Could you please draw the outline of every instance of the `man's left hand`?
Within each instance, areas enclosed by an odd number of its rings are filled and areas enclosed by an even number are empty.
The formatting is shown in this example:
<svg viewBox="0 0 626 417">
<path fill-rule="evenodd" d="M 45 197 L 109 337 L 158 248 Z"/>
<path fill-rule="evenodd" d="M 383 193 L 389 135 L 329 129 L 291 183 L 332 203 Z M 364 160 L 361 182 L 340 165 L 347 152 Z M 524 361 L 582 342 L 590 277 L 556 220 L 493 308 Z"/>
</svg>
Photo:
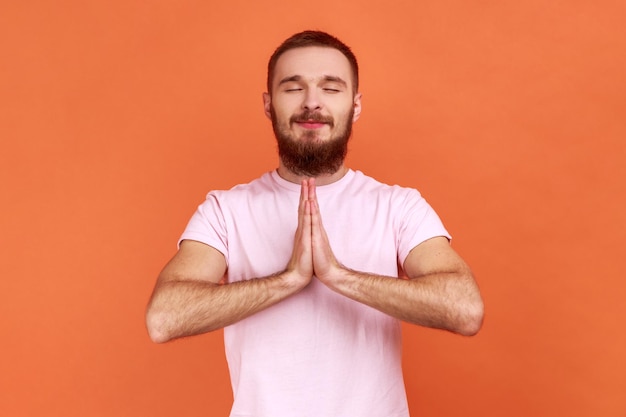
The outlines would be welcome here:
<svg viewBox="0 0 626 417">
<path fill-rule="evenodd" d="M 318 203 L 316 192 L 315 180 L 312 178 L 308 180 L 308 199 L 310 203 L 311 211 L 311 239 L 313 258 L 313 263 L 314 273 L 317 278 L 329 287 L 333 288 L 333 280 L 341 276 L 341 272 L 346 269 L 336 259 L 331 247 L 325 230 L 323 225 Z"/>
</svg>

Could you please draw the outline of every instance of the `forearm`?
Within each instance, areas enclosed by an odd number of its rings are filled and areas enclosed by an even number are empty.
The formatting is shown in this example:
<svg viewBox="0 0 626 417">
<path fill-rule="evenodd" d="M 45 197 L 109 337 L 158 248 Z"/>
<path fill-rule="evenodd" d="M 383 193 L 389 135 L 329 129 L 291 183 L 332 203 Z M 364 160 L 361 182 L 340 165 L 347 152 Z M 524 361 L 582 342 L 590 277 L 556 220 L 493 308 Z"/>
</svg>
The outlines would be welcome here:
<svg viewBox="0 0 626 417">
<path fill-rule="evenodd" d="M 266 308 L 299 291 L 299 287 L 286 279 L 286 272 L 273 276 L 220 285 L 202 281 L 167 281 L 159 284 L 148 307 L 147 316 L 147 324 L 151 338 L 156 342 L 164 342 L 177 338 L 213 331 L 232 324 Z"/>
<path fill-rule="evenodd" d="M 436 273 L 413 279 L 402 279 L 363 273 L 342 268 L 338 273 L 337 279 L 333 279 L 330 286 L 333 290 L 354 300 L 363 303 L 401 320 L 423 326 L 442 329 L 465 335 L 473 335 L 479 330 L 482 323 L 483 305 L 478 289 L 470 272 Z"/>
</svg>

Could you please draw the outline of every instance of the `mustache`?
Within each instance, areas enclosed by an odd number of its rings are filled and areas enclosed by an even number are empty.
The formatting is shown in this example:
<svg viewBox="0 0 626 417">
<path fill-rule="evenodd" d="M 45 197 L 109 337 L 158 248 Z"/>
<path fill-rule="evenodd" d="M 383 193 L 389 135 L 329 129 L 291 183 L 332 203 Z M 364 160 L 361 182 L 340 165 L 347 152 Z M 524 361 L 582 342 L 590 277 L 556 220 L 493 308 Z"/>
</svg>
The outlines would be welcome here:
<svg viewBox="0 0 626 417">
<path fill-rule="evenodd" d="M 290 124 L 297 123 L 309 122 L 313 122 L 324 123 L 330 125 L 330 127 L 334 127 L 334 119 L 330 116 L 325 116 L 317 112 L 305 111 L 299 114 L 296 114 L 290 117 Z"/>
</svg>

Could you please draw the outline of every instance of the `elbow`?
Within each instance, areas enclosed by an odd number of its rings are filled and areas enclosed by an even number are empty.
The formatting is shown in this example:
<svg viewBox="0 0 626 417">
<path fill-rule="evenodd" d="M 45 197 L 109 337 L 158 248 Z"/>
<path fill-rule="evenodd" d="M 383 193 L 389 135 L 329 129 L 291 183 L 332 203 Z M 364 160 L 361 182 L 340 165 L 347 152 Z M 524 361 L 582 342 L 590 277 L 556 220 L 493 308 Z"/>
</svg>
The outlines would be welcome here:
<svg viewBox="0 0 626 417">
<path fill-rule="evenodd" d="M 146 325 L 149 336 L 151 340 L 155 343 L 159 344 L 167 342 L 171 340 L 172 338 L 168 329 L 166 325 L 167 320 L 166 319 L 165 314 L 157 312 L 150 308 L 149 308 L 146 314 Z"/>
<path fill-rule="evenodd" d="M 469 337 L 474 336 L 479 332 L 482 327 L 484 316 L 484 305 L 479 296 L 478 300 L 472 303 L 466 307 L 463 317 L 459 322 L 456 331 L 458 334 Z"/>
</svg>

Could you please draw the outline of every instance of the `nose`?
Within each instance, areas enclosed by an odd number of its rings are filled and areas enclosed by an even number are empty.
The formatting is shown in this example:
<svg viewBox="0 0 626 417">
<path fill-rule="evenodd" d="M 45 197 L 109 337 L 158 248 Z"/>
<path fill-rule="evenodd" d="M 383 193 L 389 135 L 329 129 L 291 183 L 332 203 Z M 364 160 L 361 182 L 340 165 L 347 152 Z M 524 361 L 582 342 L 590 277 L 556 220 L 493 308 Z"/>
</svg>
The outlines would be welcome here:
<svg viewBox="0 0 626 417">
<path fill-rule="evenodd" d="M 318 110 L 322 107 L 320 98 L 317 93 L 314 89 L 309 88 L 306 91 L 302 105 L 303 109 L 310 111 L 314 110 Z"/>
</svg>

